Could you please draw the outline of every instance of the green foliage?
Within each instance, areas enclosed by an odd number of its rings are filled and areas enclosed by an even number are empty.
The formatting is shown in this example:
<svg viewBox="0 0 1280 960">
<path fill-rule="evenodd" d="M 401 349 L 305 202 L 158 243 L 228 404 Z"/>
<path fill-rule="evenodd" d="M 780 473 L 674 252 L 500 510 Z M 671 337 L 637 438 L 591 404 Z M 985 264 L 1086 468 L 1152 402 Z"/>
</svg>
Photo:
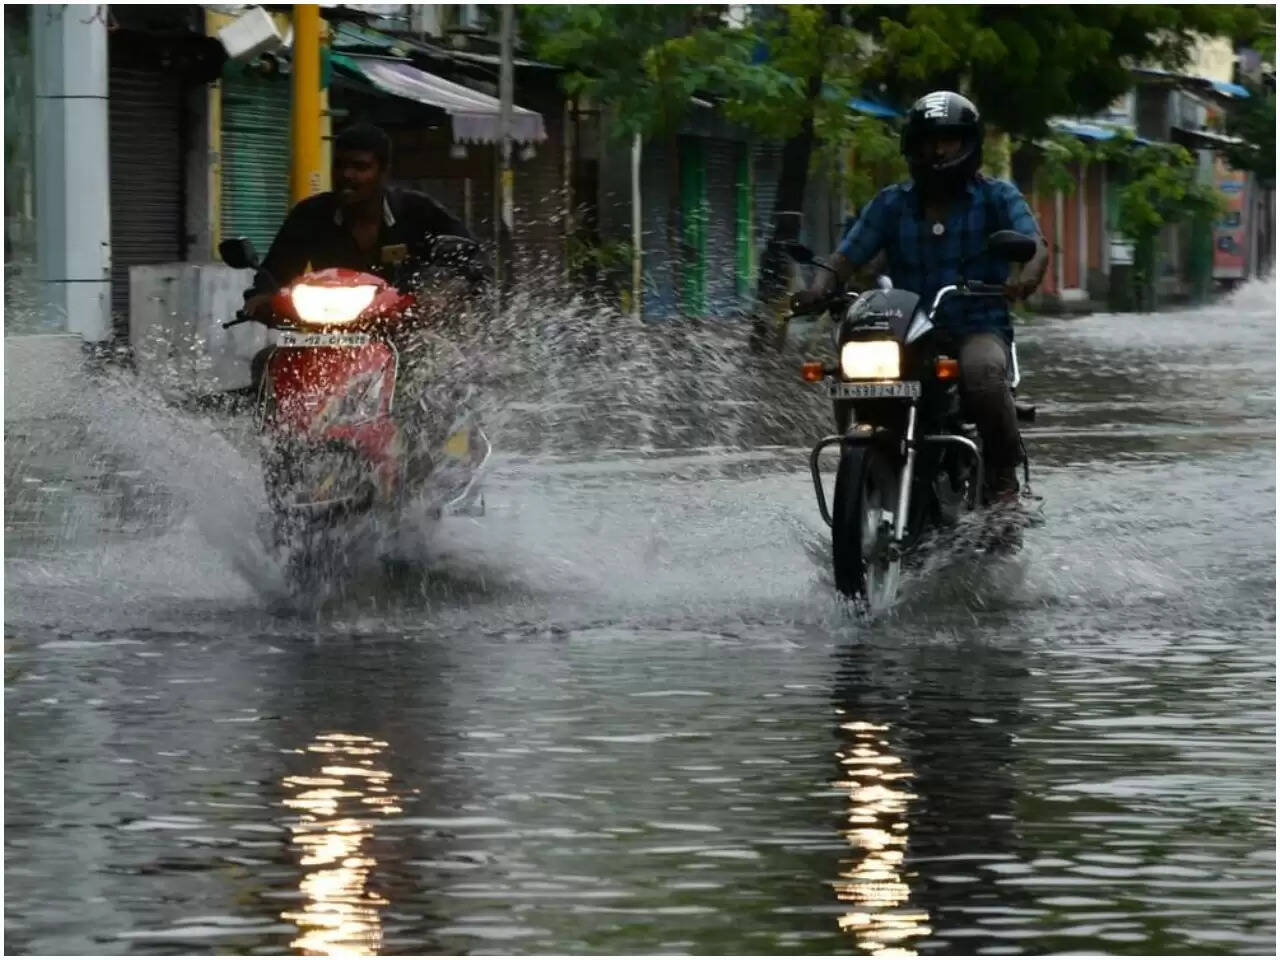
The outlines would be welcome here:
<svg viewBox="0 0 1280 960">
<path fill-rule="evenodd" d="M 1011 162 L 1012 147 L 1010 137 L 997 131 L 989 131 L 984 145 L 983 166 L 983 174 L 993 178 L 1004 178 L 1008 176 L 1008 172 Z"/>
<path fill-rule="evenodd" d="M 878 47 L 865 72 L 864 83 L 903 103 L 939 86 L 961 89 L 978 103 L 991 124 L 1014 135 L 1041 136 L 1047 131 L 1047 119 L 1057 115 L 1087 115 L 1103 109 L 1133 86 L 1129 66 L 1146 63 L 1177 70 L 1186 65 L 1200 35 L 1256 36 L 1267 13 L 1257 7 L 1234 5 L 1070 5 L 1036 4 L 1004 5 L 918 5 L 902 6 L 871 5 L 854 9 L 853 25 L 865 31 Z"/>
<path fill-rule="evenodd" d="M 894 127 L 877 118 L 855 115 L 849 119 L 847 134 L 833 143 L 824 143 L 822 151 L 825 160 L 838 150 L 851 149 L 854 163 L 845 165 L 843 191 L 849 203 L 856 209 L 863 207 L 887 184 L 903 180 L 907 175 L 907 167 L 899 149 L 899 135 Z"/>
<path fill-rule="evenodd" d="M 523 35 L 537 56 L 566 67 L 565 87 L 615 111 L 614 134 L 652 137 L 675 132 L 687 117 L 693 96 L 714 99 L 726 117 L 763 137 L 782 140 L 796 135 L 811 115 L 818 144 L 812 163 L 834 169 L 836 158 L 855 154 L 855 163 L 844 171 L 844 189 L 853 205 L 865 205 L 878 188 L 905 175 L 895 128 L 880 120 L 851 114 L 846 101 L 860 91 L 903 104 L 931 89 L 946 87 L 962 90 L 979 104 L 991 127 L 1021 138 L 1044 138 L 1053 115 L 1087 115 L 1106 108 L 1134 85 L 1130 66 L 1144 63 L 1176 70 L 1185 67 L 1202 35 L 1223 35 L 1274 55 L 1275 6 L 1249 5 L 813 5 L 799 4 L 765 7 L 744 29 L 727 25 L 721 5 L 595 5 L 519 7 Z M 1216 211 L 1217 193 L 1196 181 L 1196 164 L 1184 149 L 1169 145 L 1138 146 L 1124 136 L 1095 145 L 1053 135 L 1047 140 L 1042 185 L 1050 189 L 1073 190 L 1072 163 L 1109 162 L 1118 175 L 1120 230 L 1141 245 L 1153 241 L 1163 225 Z M 1252 170 L 1274 169 L 1274 97 L 1257 96 L 1231 123 L 1251 145 L 1232 160 Z M 1007 159 L 990 150 L 988 170 L 1001 170 Z M 822 95 L 810 97 L 812 77 L 822 77 Z"/>
<path fill-rule="evenodd" d="M 1224 6 L 1220 32 L 1231 39 L 1235 47 L 1246 47 L 1256 50 L 1268 61 L 1274 63 L 1275 59 L 1276 19 L 1276 4 L 1249 4 Z"/>
<path fill-rule="evenodd" d="M 1086 166 L 1104 159 L 1103 151 L 1096 145 L 1065 134 L 1055 133 L 1037 142 L 1043 151 L 1037 173 L 1037 189 L 1043 195 L 1061 191 L 1068 194 L 1075 190 L 1077 182 L 1073 166 Z"/>
<path fill-rule="evenodd" d="M 1180 145 L 1157 143 L 1140 146 L 1127 131 L 1120 131 L 1114 139 L 1090 143 L 1062 134 L 1054 134 L 1043 142 L 1044 158 L 1039 172 L 1042 189 L 1072 191 L 1077 183 L 1069 165 L 1106 163 L 1110 181 L 1118 192 L 1116 231 L 1140 244 L 1152 242 L 1165 225 L 1201 218 L 1215 219 L 1223 209 L 1221 195 L 1210 185 L 1198 181 L 1198 162 L 1194 155 Z"/>
<path fill-rule="evenodd" d="M 631 269 L 633 249 L 629 241 L 619 241 L 595 243 L 578 237 L 572 237 L 568 243 L 567 256 L 569 269 L 576 275 L 591 267 L 607 274 L 620 274 Z"/>
<path fill-rule="evenodd" d="M 623 139 L 637 133 L 650 136 L 676 128 L 686 113 L 690 94 L 698 88 L 701 75 L 677 68 L 663 52 L 665 42 L 697 31 L 724 8 L 698 5 L 580 5 L 569 6 L 519 5 L 520 34 L 538 57 L 564 67 L 566 93 L 583 96 L 613 111 L 612 133 Z"/>
<path fill-rule="evenodd" d="M 693 95 L 715 98 L 728 119 L 763 137 L 783 140 L 798 132 L 807 114 L 813 111 L 817 125 L 836 131 L 844 124 L 847 98 L 855 92 L 860 53 L 858 37 L 851 29 L 832 23 L 825 6 L 789 4 L 741 29 L 723 23 L 724 6 L 619 5 L 521 6 L 521 29 L 537 56 L 566 68 L 565 89 L 616 109 L 615 133 L 625 137 L 638 132 L 647 137 L 670 133 L 686 118 Z M 810 103 L 806 81 L 822 74 L 827 89 L 818 103 Z M 764 62 L 753 62 L 762 44 L 770 53 Z"/>
<path fill-rule="evenodd" d="M 1245 83 L 1250 92 L 1249 99 L 1238 105 L 1227 116 L 1226 133 L 1243 139 L 1246 143 L 1226 150 L 1228 161 L 1236 168 L 1252 172 L 1264 186 L 1273 187 L 1275 182 L 1276 158 L 1275 148 L 1276 126 L 1276 100 L 1274 91 L 1249 83 Z"/>
</svg>

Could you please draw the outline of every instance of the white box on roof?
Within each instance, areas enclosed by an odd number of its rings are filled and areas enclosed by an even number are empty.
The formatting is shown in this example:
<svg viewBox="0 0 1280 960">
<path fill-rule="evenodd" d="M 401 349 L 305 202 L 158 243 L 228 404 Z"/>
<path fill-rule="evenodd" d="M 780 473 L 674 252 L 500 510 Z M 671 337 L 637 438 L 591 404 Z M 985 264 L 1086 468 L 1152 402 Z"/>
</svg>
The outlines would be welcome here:
<svg viewBox="0 0 1280 960">
<path fill-rule="evenodd" d="M 278 49 L 284 44 L 272 17 L 260 7 L 253 7 L 235 20 L 219 30 L 217 36 L 231 59 L 240 60 L 252 59 L 262 53 Z"/>
</svg>

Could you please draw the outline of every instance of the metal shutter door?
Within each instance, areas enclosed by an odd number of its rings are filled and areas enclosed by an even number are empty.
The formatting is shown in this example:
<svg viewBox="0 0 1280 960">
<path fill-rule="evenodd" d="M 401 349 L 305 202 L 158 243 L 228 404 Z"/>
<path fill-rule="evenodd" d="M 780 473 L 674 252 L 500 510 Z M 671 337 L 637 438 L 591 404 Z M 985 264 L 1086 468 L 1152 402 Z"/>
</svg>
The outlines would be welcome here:
<svg viewBox="0 0 1280 960">
<path fill-rule="evenodd" d="M 707 202 L 709 217 L 707 228 L 708 293 L 710 316 L 720 318 L 730 315 L 737 306 L 736 272 L 737 180 L 737 142 L 710 138 L 707 142 Z"/>
<path fill-rule="evenodd" d="M 522 100 L 522 105 L 539 110 L 543 114 L 548 136 L 548 140 L 535 145 L 535 155 L 528 160 L 514 160 L 514 193 L 515 209 L 514 232 L 517 283 L 526 288 L 553 289 L 561 284 L 564 264 L 564 173 L 563 162 L 564 105 L 559 96 Z"/>
<path fill-rule="evenodd" d="M 707 313 L 707 246 L 709 213 L 707 183 L 707 143 L 701 137 L 681 137 L 679 143 L 681 305 L 686 316 L 703 318 Z"/>
<path fill-rule="evenodd" d="M 129 308 L 129 268 L 135 265 L 179 262 L 184 256 L 183 155 L 184 90 L 178 79 L 157 69 L 112 63 L 109 69 L 109 142 L 111 187 L 112 307 L 118 330 L 127 329 Z"/>
<path fill-rule="evenodd" d="M 778 179 L 781 169 L 782 145 L 777 143 L 757 143 L 752 146 L 753 153 L 755 189 L 754 197 L 755 238 L 757 251 L 762 250 L 772 236 L 773 215 L 777 192 Z"/>
<path fill-rule="evenodd" d="M 671 210 L 672 165 L 680 161 L 669 156 L 664 143 L 649 142 L 642 151 L 641 188 L 643 283 L 643 313 L 646 320 L 669 319 L 680 315 L 681 292 L 677 289 L 676 280 L 679 275 L 678 250 L 671 251 L 668 233 Z M 620 151 L 620 160 L 624 158 L 629 171 L 630 153 Z M 626 181 L 629 198 L 630 182 L 629 173 Z"/>
<path fill-rule="evenodd" d="M 232 67 L 222 85 L 221 208 L 221 235 L 224 239 L 243 236 L 251 240 L 260 254 L 265 255 L 289 209 L 290 141 L 290 86 L 287 78 L 266 78 Z"/>
</svg>

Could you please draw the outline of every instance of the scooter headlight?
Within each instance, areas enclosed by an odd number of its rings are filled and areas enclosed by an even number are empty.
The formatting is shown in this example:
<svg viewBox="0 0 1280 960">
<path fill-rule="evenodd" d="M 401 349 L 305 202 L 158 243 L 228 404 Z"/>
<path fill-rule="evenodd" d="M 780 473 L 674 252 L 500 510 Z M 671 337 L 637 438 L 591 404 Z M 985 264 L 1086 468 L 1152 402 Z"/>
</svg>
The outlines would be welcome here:
<svg viewBox="0 0 1280 960">
<path fill-rule="evenodd" d="M 868 341 L 848 341 L 842 345 L 840 355 L 840 365 L 843 378 L 849 380 L 894 380 L 900 378 L 900 346 L 895 340 L 870 340 Z"/>
<path fill-rule="evenodd" d="M 291 296 L 293 306 L 300 320 L 307 324 L 335 326 L 354 322 L 373 301 L 378 288 L 373 285 L 339 287 L 298 284 L 292 288 Z"/>
</svg>

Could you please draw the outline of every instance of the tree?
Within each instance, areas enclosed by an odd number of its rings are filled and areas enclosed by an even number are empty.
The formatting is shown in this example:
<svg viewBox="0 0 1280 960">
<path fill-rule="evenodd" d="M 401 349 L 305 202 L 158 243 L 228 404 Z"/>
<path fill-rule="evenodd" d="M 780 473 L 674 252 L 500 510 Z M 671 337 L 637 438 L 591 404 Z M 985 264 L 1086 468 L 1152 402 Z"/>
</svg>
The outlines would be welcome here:
<svg viewBox="0 0 1280 960">
<path fill-rule="evenodd" d="M 658 136 L 677 128 L 687 113 L 689 98 L 705 80 L 701 72 L 689 69 L 689 64 L 671 64 L 665 52 L 668 41 L 688 36 L 704 24 L 716 21 L 723 8 L 711 5 L 582 5 L 523 5 L 519 7 L 521 36 L 538 57 L 565 68 L 563 85 L 570 96 L 580 95 L 610 108 L 614 116 L 610 129 L 613 136 L 628 140 L 637 133 L 645 137 Z"/>
<path fill-rule="evenodd" d="M 1041 171 L 1046 188 L 1069 193 L 1077 187 L 1072 165 L 1105 163 L 1117 193 L 1116 232 L 1134 243 L 1133 285 L 1141 307 L 1149 308 L 1154 301 L 1154 292 L 1157 239 L 1165 226 L 1186 221 L 1212 223 L 1222 212 L 1222 199 L 1212 185 L 1199 182 L 1197 158 L 1180 145 L 1164 143 L 1140 144 L 1128 131 L 1120 131 L 1113 139 L 1090 143 L 1062 134 L 1054 134 L 1043 141 L 1044 155 Z"/>
<path fill-rule="evenodd" d="M 671 136 L 686 116 L 690 98 L 696 94 L 717 99 L 726 117 L 763 137 L 785 141 L 776 204 L 778 211 L 801 210 L 815 142 L 835 144 L 857 133 L 845 107 L 861 63 L 860 38 L 840 22 L 841 7 L 789 4 L 741 28 L 726 24 L 723 6 L 650 7 L 581 5 L 572 7 L 529 6 L 523 9 L 526 34 L 538 56 L 566 67 L 565 90 L 612 106 L 615 118 L 612 128 L 615 135 Z M 799 219 L 786 216 L 775 219 L 773 235 L 762 259 L 758 300 L 770 302 L 786 291 L 787 279 L 784 241 L 798 237 Z"/>
<path fill-rule="evenodd" d="M 1247 79 L 1243 82 L 1250 95 L 1244 102 L 1234 106 L 1227 114 L 1226 132 L 1246 142 L 1225 152 L 1229 161 L 1236 169 L 1252 172 L 1261 184 L 1269 188 L 1274 188 L 1276 163 L 1275 146 L 1276 124 L 1276 103 L 1274 86 L 1269 88 L 1255 81 Z M 1233 38 L 1237 46 L 1251 48 L 1273 63 L 1275 58 L 1275 5 L 1248 7 L 1238 14 Z"/>
<path fill-rule="evenodd" d="M 1251 96 L 1227 115 L 1226 129 L 1228 134 L 1243 139 L 1243 143 L 1228 149 L 1225 154 L 1232 166 L 1239 170 L 1252 172 L 1261 185 L 1274 189 L 1276 164 L 1275 142 L 1276 132 L 1276 99 L 1274 90 L 1265 88 L 1257 84 L 1245 82 Z"/>
<path fill-rule="evenodd" d="M 727 25 L 721 5 L 524 7 L 537 55 L 567 67 L 566 88 L 616 106 L 618 132 L 656 136 L 678 129 L 694 93 L 717 99 L 726 116 L 762 136 L 785 141 L 777 195 L 778 211 L 800 211 L 813 159 L 852 148 L 883 160 L 892 160 L 893 136 L 884 127 L 850 115 L 848 98 L 861 90 L 904 105 L 930 89 L 955 88 L 974 98 L 992 126 L 1023 139 L 1044 136 L 1054 115 L 1087 115 L 1105 108 L 1134 85 L 1130 68 L 1143 63 L 1177 70 L 1186 64 L 1201 35 L 1257 36 L 1266 32 L 1267 8 L 1248 5 L 796 5 L 769 6 L 742 28 Z M 766 315 L 786 291 L 785 242 L 798 234 L 798 219 L 777 216 L 762 262 L 757 298 Z M 854 171 L 845 186 L 863 200 L 872 187 L 864 171 Z M 752 338 L 759 344 L 765 330 L 759 314 Z"/>
<path fill-rule="evenodd" d="M 1186 66 L 1202 35 L 1257 35 L 1266 16 L 1260 8 L 1240 5 L 927 5 L 862 7 L 852 20 L 878 47 L 864 82 L 902 103 L 928 91 L 941 86 L 963 91 L 978 103 L 989 123 L 1014 136 L 1037 137 L 1047 133 L 1047 119 L 1060 115 L 1086 116 L 1104 109 L 1133 86 L 1131 66 L 1147 65 L 1176 70 Z"/>
</svg>

